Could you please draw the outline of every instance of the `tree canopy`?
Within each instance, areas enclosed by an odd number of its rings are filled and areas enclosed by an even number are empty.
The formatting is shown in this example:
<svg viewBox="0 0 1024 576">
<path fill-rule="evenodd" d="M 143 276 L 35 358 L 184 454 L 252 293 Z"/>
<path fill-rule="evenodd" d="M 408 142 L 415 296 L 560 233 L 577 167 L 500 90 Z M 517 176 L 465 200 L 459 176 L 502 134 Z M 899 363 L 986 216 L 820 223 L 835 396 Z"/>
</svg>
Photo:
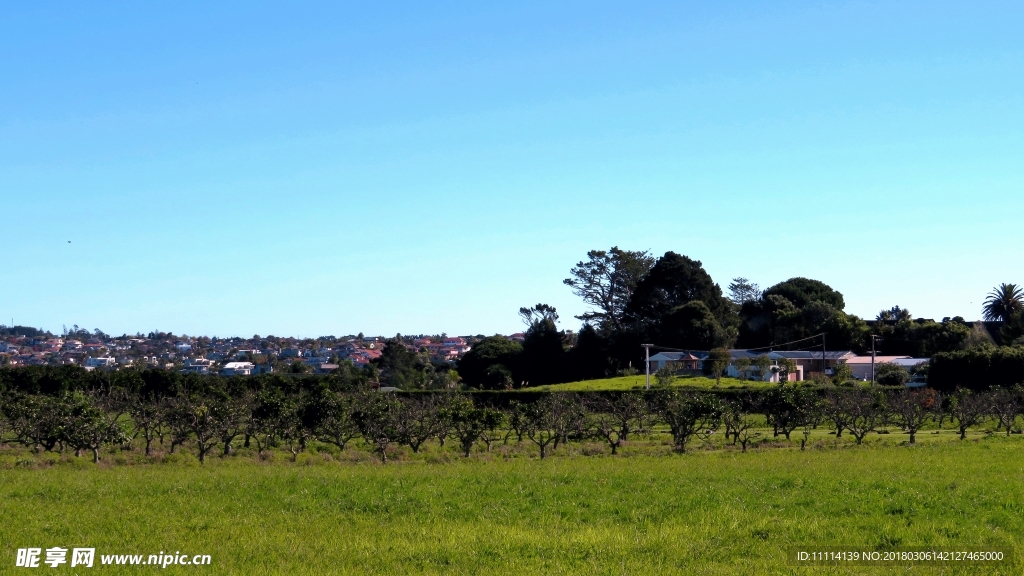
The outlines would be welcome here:
<svg viewBox="0 0 1024 576">
<path fill-rule="evenodd" d="M 592 250 L 587 253 L 587 260 L 578 262 L 570 271 L 570 278 L 563 280 L 564 284 L 572 288 L 573 293 L 594 308 L 576 317 L 605 331 L 622 328 L 622 316 L 638 282 L 652 267 L 654 260 L 647 251 L 626 251 L 613 246 L 610 250 Z"/>
<path fill-rule="evenodd" d="M 522 345 L 504 336 L 496 335 L 485 338 L 476 344 L 458 361 L 458 372 L 465 382 L 471 386 L 484 387 L 489 381 L 488 369 L 496 365 L 500 365 L 510 372 L 515 368 L 519 356 L 523 350 Z"/>
<path fill-rule="evenodd" d="M 702 301 L 721 325 L 734 325 L 735 306 L 722 296 L 722 290 L 704 269 L 700 261 L 669 251 L 659 258 L 648 274 L 640 280 L 625 311 L 625 316 L 635 329 L 642 331 L 656 330 L 660 323 L 678 308 L 694 301 Z"/>
<path fill-rule="evenodd" d="M 764 293 L 765 297 L 773 295 L 784 297 L 796 307 L 801 308 L 812 302 L 823 302 L 840 311 L 846 307 L 842 294 L 821 281 L 800 277 L 795 277 L 768 288 Z"/>
</svg>

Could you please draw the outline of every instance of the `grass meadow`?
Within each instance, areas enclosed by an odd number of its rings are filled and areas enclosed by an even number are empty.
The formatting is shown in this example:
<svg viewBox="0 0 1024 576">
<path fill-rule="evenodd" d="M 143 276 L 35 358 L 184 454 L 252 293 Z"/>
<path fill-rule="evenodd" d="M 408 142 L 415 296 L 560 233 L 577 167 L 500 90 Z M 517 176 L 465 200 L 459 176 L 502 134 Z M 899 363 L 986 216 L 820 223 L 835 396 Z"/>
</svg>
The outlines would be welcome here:
<svg viewBox="0 0 1024 576">
<path fill-rule="evenodd" d="M 376 463 L 366 450 L 352 447 L 341 453 L 320 447 L 292 462 L 279 453 L 265 461 L 242 449 L 237 456 L 213 458 L 203 467 L 188 454 L 159 455 L 145 461 L 108 453 L 97 467 L 87 457 L 6 455 L 0 464 L 0 542 L 4 548 L 0 573 L 22 573 L 13 566 L 17 547 L 96 547 L 98 554 L 155 554 L 161 551 L 212 555 L 212 566 L 97 566 L 77 574 L 201 573 L 206 574 L 884 574 L 1020 574 L 1017 566 L 808 568 L 787 564 L 786 548 L 793 546 L 847 546 L 883 550 L 897 546 L 1020 547 L 1024 533 L 1024 438 L 976 431 L 962 443 L 949 430 L 921 435 L 918 447 L 904 446 L 905 434 L 874 435 L 862 447 L 820 432 L 803 452 L 793 443 L 768 438 L 746 453 L 722 445 L 698 446 L 684 455 L 672 454 L 665 438 L 631 442 L 614 458 L 600 443 L 570 443 L 542 462 L 528 443 L 495 446 L 466 460 L 435 444 L 415 456 L 403 448 L 387 466 Z M 66 566 L 59 569 L 41 568 L 42 573 L 77 573 Z"/>
</svg>

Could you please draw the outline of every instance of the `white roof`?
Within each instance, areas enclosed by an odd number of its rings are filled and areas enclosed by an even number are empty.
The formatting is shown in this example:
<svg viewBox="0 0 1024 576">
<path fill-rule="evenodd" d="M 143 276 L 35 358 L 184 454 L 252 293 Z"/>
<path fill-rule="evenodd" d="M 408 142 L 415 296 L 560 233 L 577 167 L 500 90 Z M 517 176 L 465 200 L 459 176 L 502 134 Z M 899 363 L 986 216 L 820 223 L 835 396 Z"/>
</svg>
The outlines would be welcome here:
<svg viewBox="0 0 1024 576">
<path fill-rule="evenodd" d="M 876 364 L 883 363 L 894 363 L 898 360 L 910 359 L 910 356 L 875 356 L 874 360 Z M 872 358 L 869 354 L 868 356 L 856 356 L 846 359 L 847 364 L 869 364 L 872 362 Z"/>
</svg>

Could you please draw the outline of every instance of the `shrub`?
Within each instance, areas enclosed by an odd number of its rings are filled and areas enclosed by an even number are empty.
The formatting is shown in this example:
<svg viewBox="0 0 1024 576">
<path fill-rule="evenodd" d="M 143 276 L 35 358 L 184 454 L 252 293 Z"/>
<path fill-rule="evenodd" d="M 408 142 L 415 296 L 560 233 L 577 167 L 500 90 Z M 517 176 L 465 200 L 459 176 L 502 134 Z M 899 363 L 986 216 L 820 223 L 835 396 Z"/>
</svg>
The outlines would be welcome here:
<svg viewBox="0 0 1024 576">
<path fill-rule="evenodd" d="M 674 371 L 670 367 L 666 366 L 657 371 L 655 374 L 655 378 L 659 386 L 665 387 L 669 386 L 675 381 L 676 377 Z"/>
<path fill-rule="evenodd" d="M 910 379 L 910 374 L 906 369 L 898 365 L 890 363 L 882 363 L 876 368 L 875 377 L 877 382 L 884 386 L 904 386 Z"/>
</svg>

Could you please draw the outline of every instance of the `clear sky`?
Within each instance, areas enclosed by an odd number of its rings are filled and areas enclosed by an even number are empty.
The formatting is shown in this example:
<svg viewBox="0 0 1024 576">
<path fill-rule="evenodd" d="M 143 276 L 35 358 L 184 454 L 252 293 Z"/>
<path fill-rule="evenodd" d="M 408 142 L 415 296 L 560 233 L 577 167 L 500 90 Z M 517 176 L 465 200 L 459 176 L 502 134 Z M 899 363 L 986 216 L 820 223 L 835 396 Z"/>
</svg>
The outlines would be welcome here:
<svg viewBox="0 0 1024 576">
<path fill-rule="evenodd" d="M 1024 7 L 1018 2 L 545 2 L 161 3 L 7 2 L 0 9 L 0 225 L 4 258 L 0 274 L 0 320 L 57 330 L 73 324 L 117 333 L 155 330 L 207 335 L 468 334 L 519 331 L 518 307 L 543 302 L 557 306 L 567 329 L 584 307 L 561 282 L 572 265 L 594 248 L 673 250 L 699 260 L 723 288 L 737 275 L 766 286 L 796 275 L 823 280 L 846 295 L 847 311 L 866 317 L 897 304 L 922 317 L 978 317 L 985 294 L 999 282 L 1024 282 Z"/>
</svg>

